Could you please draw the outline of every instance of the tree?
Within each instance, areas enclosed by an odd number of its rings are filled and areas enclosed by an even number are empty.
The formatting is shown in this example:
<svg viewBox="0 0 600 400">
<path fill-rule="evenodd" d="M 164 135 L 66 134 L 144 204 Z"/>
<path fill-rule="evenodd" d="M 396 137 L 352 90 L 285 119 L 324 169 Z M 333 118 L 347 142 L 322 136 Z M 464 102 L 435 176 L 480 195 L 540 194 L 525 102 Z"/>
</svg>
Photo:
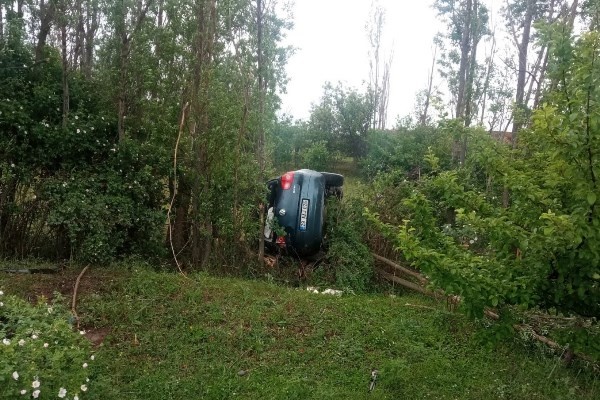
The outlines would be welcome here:
<svg viewBox="0 0 600 400">
<path fill-rule="evenodd" d="M 370 94 L 361 93 L 353 88 L 348 89 L 339 84 L 335 87 L 328 83 L 323 88 L 324 92 L 320 104 L 313 105 L 308 129 L 317 140 L 327 140 L 330 151 L 339 151 L 343 154 L 359 159 L 366 154 L 366 140 L 370 126 L 373 107 Z"/>
<path fill-rule="evenodd" d="M 2 255 L 27 254 L 26 249 L 39 249 L 39 255 L 70 256 L 78 260 L 104 262 L 124 254 L 156 254 L 166 249 L 188 265 L 205 265 L 214 257 L 245 257 L 257 236 L 256 199 L 264 195 L 264 177 L 269 168 L 267 148 L 257 152 L 256 142 L 268 143 L 279 102 L 277 95 L 284 80 L 288 49 L 281 46 L 282 34 L 290 23 L 276 13 L 276 2 L 256 4 L 255 0 L 165 0 L 131 1 L 75 0 L 69 8 L 63 0 L 0 3 L 3 18 L 1 64 L 19 66 L 0 76 L 3 91 L 1 128 L 0 193 L 0 249 Z M 170 234 L 164 247 L 165 204 L 169 204 L 167 230 Z M 13 104 L 21 111 L 6 117 Z M 257 9 L 262 9 L 260 25 L 257 20 Z M 21 194 L 36 193 L 33 200 Z"/>
<path fill-rule="evenodd" d="M 366 25 L 370 47 L 369 54 L 370 57 L 369 62 L 370 71 L 369 80 L 369 91 L 373 108 L 373 115 L 371 125 L 372 129 L 385 129 L 390 91 L 390 74 L 393 57 L 393 50 L 388 54 L 386 59 L 382 61 L 383 32 L 385 24 L 385 9 L 381 7 L 377 1 L 373 1 L 371 4 L 370 18 Z"/>
<path fill-rule="evenodd" d="M 600 223 L 598 203 L 600 192 L 597 167 L 600 150 L 599 122 L 600 38 L 598 31 L 585 31 L 574 38 L 568 26 L 568 21 L 561 18 L 542 32 L 541 39 L 549 48 L 548 79 L 558 84 L 545 93 L 543 108 L 533 111 L 531 127 L 520 130 L 520 138 L 514 149 L 494 140 L 484 132 L 470 129 L 472 151 L 468 155 L 463 168 L 437 171 L 424 177 L 409 188 L 398 207 L 403 213 L 384 220 L 374 215 L 370 217 L 402 252 L 404 257 L 426 273 L 437 286 L 464 299 L 468 311 L 474 315 L 481 315 L 485 307 L 501 307 L 506 304 L 591 317 L 600 314 L 600 257 L 597 250 L 600 244 L 597 227 Z M 500 196 L 505 186 L 511 193 L 511 203 L 503 207 Z M 397 230 L 387 223 L 401 224 Z M 448 218 L 448 210 L 452 210 L 453 218 Z"/>
<path fill-rule="evenodd" d="M 434 5 L 443 21 L 447 22 L 447 31 L 445 36 L 451 47 L 450 51 L 442 55 L 440 62 L 442 68 L 441 75 L 447 79 L 454 104 L 454 117 L 462 120 L 465 126 L 469 126 L 477 112 L 474 106 L 477 99 L 474 98 L 474 84 L 477 67 L 477 51 L 480 40 L 488 33 L 488 9 L 477 0 L 437 0 Z M 464 164 L 467 148 L 466 136 L 457 139 L 455 152 L 459 163 Z"/>
</svg>

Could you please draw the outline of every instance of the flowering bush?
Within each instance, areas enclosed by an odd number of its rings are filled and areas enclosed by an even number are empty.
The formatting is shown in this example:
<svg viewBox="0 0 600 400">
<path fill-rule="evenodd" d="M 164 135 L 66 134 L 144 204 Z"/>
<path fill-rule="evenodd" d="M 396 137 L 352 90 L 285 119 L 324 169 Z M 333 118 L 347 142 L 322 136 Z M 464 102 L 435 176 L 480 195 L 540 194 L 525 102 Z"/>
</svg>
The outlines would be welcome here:
<svg viewBox="0 0 600 400">
<path fill-rule="evenodd" d="M 82 336 L 84 332 L 76 333 L 70 323 L 70 315 L 56 300 L 51 306 L 43 301 L 34 306 L 14 296 L 6 295 L 0 290 L 0 399 L 37 398 L 43 399 L 58 398 L 77 400 L 81 398 L 88 389 L 89 379 L 89 365 L 95 357 L 90 354 L 90 345 Z"/>
</svg>

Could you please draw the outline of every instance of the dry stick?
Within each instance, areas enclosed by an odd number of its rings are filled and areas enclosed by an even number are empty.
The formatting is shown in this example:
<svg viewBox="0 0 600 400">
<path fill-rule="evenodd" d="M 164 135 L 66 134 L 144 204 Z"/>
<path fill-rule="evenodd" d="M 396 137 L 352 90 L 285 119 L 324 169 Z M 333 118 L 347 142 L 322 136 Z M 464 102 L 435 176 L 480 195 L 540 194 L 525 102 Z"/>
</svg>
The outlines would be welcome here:
<svg viewBox="0 0 600 400">
<path fill-rule="evenodd" d="M 431 297 L 439 299 L 444 296 L 442 294 L 429 291 L 413 283 L 378 269 L 375 270 L 386 279 L 399 284 L 405 287 L 416 291 Z M 530 326 L 521 324 L 514 324 L 513 327 L 515 330 L 528 333 L 532 338 L 542 343 L 553 349 L 558 349 L 565 350 L 565 347 L 544 336 L 537 334 Z M 597 362 L 587 355 L 573 352 L 573 356 L 595 365 Z M 489 309 L 485 309 L 483 314 L 494 320 L 497 321 L 501 318 L 497 313 Z M 454 296 L 455 301 L 460 302 L 460 298 Z M 414 306 L 409 304 L 405 304 L 409 306 Z"/>
<path fill-rule="evenodd" d="M 80 281 L 82 277 L 88 269 L 90 265 L 86 265 L 83 269 L 78 276 L 75 283 L 74 288 L 72 299 L 72 305 L 71 310 L 77 324 L 77 329 L 79 330 L 80 323 L 79 318 L 76 311 L 76 307 L 77 295 L 80 282 Z"/>
<path fill-rule="evenodd" d="M 374 253 L 372 253 L 373 257 L 377 260 L 382 262 L 389 266 L 390 266 L 399 271 L 410 276 L 414 277 L 419 280 L 423 284 L 427 284 L 427 279 L 423 275 L 415 271 L 409 269 L 400 265 L 393 261 Z"/>
<path fill-rule="evenodd" d="M 177 193 L 177 159 L 178 149 L 184 126 L 186 117 L 186 113 L 189 107 L 189 102 L 186 102 L 182 110 L 178 134 L 174 151 L 173 174 L 174 174 L 173 191 L 173 195 L 169 204 L 166 223 L 168 224 L 169 235 L 169 239 L 170 245 L 174 260 L 179 271 L 181 275 L 186 276 L 182 269 L 180 264 L 177 258 L 177 254 L 175 251 L 172 238 L 172 234 L 171 213 Z"/>
<path fill-rule="evenodd" d="M 414 304 L 409 303 L 405 303 L 404 306 L 416 308 L 425 309 L 436 311 L 439 311 L 439 308 L 437 308 L 429 306 Z"/>
<path fill-rule="evenodd" d="M 379 274 L 386 279 L 399 284 L 407 288 L 438 299 L 441 298 L 440 294 L 432 292 L 414 283 L 388 273 L 380 269 L 375 269 Z"/>
</svg>

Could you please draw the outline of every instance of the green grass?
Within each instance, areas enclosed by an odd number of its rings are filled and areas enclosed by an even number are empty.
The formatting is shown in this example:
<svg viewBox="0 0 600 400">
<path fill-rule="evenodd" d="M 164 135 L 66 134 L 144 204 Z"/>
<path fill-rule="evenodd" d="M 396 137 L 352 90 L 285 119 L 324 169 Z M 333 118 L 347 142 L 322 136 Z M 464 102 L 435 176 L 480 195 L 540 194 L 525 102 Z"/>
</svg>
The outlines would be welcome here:
<svg viewBox="0 0 600 400">
<path fill-rule="evenodd" d="M 89 394 L 92 399 L 473 399 L 594 399 L 600 398 L 600 384 L 594 376 L 577 368 L 566 368 L 556 359 L 512 342 L 493 349 L 481 346 L 474 333 L 479 329 L 459 314 L 448 313 L 429 300 L 415 296 L 394 297 L 381 295 L 331 297 L 266 283 L 211 277 L 205 274 L 194 275 L 187 279 L 172 273 L 156 272 L 140 266 L 138 271 L 115 271 L 116 280 L 105 270 L 93 269 L 83 278 L 77 310 L 87 330 L 109 332 L 98 349 Z M 40 285 L 40 276 L 4 276 L 0 275 L 0 289 L 26 296 L 30 287 Z M 380 370 L 375 392 L 367 392 L 371 368 Z M 72 271 L 67 279 L 72 283 L 77 271 Z M 65 276 L 50 278 L 62 282 Z"/>
</svg>

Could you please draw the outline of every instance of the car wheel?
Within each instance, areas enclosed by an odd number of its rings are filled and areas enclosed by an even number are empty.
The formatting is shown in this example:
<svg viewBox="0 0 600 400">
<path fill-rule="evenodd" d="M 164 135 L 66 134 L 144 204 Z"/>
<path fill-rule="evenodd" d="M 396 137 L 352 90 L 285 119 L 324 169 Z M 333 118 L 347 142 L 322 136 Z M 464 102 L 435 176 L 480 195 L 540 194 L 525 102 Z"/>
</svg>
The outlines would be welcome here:
<svg viewBox="0 0 600 400">
<path fill-rule="evenodd" d="M 343 187 L 337 186 L 329 186 L 327 187 L 326 188 L 326 197 L 328 197 L 335 196 L 340 201 L 343 197 Z"/>
<path fill-rule="evenodd" d="M 344 176 L 339 174 L 325 172 L 321 172 L 321 173 L 325 178 L 325 182 L 326 186 L 335 187 L 339 187 L 343 186 L 344 182 Z"/>
</svg>

